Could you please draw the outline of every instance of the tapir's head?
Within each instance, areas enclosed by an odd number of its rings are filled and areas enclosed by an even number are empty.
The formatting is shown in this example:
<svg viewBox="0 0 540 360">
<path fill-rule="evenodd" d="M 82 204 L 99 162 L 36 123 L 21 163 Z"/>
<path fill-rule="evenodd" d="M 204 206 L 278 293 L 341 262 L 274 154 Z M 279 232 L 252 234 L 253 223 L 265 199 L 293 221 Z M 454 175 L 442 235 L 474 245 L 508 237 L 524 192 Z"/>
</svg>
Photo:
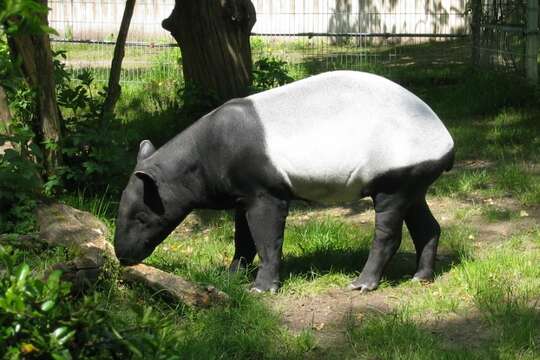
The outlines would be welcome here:
<svg viewBox="0 0 540 360">
<path fill-rule="evenodd" d="M 157 245 L 159 245 L 183 218 L 181 204 L 175 204 L 173 192 L 163 180 L 162 174 L 156 173 L 156 169 L 148 165 L 148 159 L 156 150 L 150 141 L 146 140 L 141 143 L 135 170 L 131 176 L 128 184 L 121 196 L 116 224 L 114 246 L 116 255 L 122 265 L 133 265 L 140 262 L 151 254 Z"/>
</svg>

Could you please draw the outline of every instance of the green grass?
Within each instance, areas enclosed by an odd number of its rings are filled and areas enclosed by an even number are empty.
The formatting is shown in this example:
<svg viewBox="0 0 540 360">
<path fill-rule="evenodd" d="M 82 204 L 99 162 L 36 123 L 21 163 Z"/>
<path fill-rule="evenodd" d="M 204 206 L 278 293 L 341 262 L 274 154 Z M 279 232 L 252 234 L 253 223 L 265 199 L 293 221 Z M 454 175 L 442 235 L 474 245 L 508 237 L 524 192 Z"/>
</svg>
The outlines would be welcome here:
<svg viewBox="0 0 540 360">
<path fill-rule="evenodd" d="M 540 299 L 540 267 L 537 266 L 540 260 L 540 248 L 532 250 L 519 246 L 534 241 L 538 241 L 538 232 L 509 240 L 508 245 L 455 265 L 445 277 L 428 288 L 420 286 L 400 287 L 401 299 L 400 306 L 389 314 L 369 314 L 359 322 L 352 316 L 353 321 L 348 327 L 351 357 L 370 358 L 424 359 L 473 359 L 496 358 L 511 359 L 515 358 L 534 359 L 540 357 L 540 313 L 538 306 Z M 471 346 L 457 346 L 447 337 L 445 327 L 462 334 Z M 485 335 L 479 338 L 470 325 L 455 323 L 455 314 L 459 314 L 472 322 L 481 324 L 480 330 Z M 434 333 L 433 326 L 440 330 Z"/>
<path fill-rule="evenodd" d="M 434 335 L 428 330 L 419 326 L 405 314 L 398 312 L 384 315 L 378 314 L 371 314 L 360 322 L 352 321 L 348 324 L 349 350 L 335 358 L 380 359 L 474 359 L 483 359 L 482 354 L 475 354 L 472 350 L 462 349 L 449 349 L 445 347 L 440 338 Z"/>
<path fill-rule="evenodd" d="M 509 209 L 494 207 L 495 206 L 490 206 L 482 209 L 482 215 L 490 222 L 495 223 L 501 221 L 507 221 L 519 218 L 519 213 L 515 211 Z"/>
<path fill-rule="evenodd" d="M 463 169 L 455 170 L 439 179 L 430 190 L 432 194 L 439 196 L 443 196 L 463 198 L 469 197 L 474 194 L 484 197 L 512 197 L 518 200 L 522 205 L 534 205 L 540 203 L 540 175 L 529 163 L 519 164 L 505 162 L 500 162 L 495 166 L 484 169 Z"/>
</svg>

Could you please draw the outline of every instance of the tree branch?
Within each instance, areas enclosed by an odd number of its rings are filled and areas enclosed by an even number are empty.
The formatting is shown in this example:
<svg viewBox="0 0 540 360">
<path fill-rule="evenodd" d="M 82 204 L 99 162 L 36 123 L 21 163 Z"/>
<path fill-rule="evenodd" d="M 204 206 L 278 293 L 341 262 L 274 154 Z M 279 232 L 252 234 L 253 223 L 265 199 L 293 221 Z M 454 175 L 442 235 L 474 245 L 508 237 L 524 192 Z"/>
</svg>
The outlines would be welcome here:
<svg viewBox="0 0 540 360">
<path fill-rule="evenodd" d="M 120 79 L 122 63 L 125 53 L 125 45 L 133 13 L 136 0 L 127 0 L 126 3 L 122 20 L 114 51 L 109 78 L 108 85 L 107 95 L 103 105 L 103 116 L 113 113 L 116 104 L 121 94 L 121 87 L 119 83 Z"/>
</svg>

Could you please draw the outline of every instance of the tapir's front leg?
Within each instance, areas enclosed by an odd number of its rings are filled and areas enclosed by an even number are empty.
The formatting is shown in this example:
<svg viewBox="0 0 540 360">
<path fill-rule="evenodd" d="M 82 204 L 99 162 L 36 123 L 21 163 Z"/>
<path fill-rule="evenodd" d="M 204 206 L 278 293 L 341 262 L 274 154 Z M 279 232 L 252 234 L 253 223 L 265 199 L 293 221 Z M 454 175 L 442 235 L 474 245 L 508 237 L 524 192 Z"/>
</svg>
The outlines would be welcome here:
<svg viewBox="0 0 540 360">
<path fill-rule="evenodd" d="M 235 232 L 234 236 L 235 246 L 235 253 L 229 270 L 233 272 L 246 269 L 252 262 L 256 254 L 256 248 L 248 224 L 246 216 L 246 211 L 242 206 L 236 209 L 235 218 Z"/>
<path fill-rule="evenodd" d="M 260 292 L 267 291 L 275 292 L 279 286 L 279 273 L 282 251 L 285 223 L 289 205 L 288 201 L 280 199 L 266 193 L 258 193 L 250 202 L 247 207 L 246 216 L 247 220 L 261 263 L 260 267 L 257 274 L 253 289 Z"/>
</svg>

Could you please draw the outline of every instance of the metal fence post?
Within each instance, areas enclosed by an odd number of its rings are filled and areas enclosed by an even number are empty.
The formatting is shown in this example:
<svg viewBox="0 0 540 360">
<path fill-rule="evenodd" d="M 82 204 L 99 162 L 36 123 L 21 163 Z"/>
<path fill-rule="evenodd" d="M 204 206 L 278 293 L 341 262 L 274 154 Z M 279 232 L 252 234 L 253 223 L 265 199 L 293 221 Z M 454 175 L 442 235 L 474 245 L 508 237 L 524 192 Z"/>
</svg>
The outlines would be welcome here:
<svg viewBox="0 0 540 360">
<path fill-rule="evenodd" d="M 529 81 L 534 84 L 537 84 L 538 80 L 538 9 L 538 0 L 528 0 L 527 11 L 526 38 L 526 61 L 525 65 L 526 69 L 526 76 Z"/>
</svg>

